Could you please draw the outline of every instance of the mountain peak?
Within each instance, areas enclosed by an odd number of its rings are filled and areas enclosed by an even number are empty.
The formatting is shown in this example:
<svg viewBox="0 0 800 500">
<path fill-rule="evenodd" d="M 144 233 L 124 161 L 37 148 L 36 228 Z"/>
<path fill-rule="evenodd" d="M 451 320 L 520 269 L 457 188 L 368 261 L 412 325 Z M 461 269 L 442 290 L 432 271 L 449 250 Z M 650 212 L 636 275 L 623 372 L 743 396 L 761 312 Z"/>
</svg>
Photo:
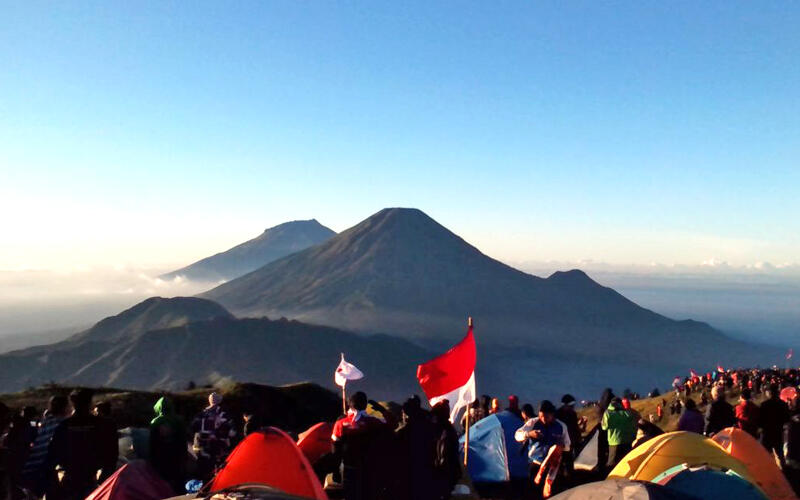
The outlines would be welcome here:
<svg viewBox="0 0 800 500">
<path fill-rule="evenodd" d="M 579 269 L 574 269 L 566 271 L 557 271 L 551 274 L 546 280 L 560 283 L 585 284 L 590 283 L 595 284 L 596 282 L 589 277 L 585 272 Z"/>
</svg>

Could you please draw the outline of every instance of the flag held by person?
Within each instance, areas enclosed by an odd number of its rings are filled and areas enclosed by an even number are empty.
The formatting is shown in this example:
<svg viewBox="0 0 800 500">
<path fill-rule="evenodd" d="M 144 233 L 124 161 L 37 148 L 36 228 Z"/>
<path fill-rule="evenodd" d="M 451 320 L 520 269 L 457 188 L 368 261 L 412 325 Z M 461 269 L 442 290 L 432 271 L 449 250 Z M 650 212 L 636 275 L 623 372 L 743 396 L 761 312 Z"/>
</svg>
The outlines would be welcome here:
<svg viewBox="0 0 800 500">
<path fill-rule="evenodd" d="M 340 362 L 334 374 L 334 380 L 337 385 L 344 388 L 348 381 L 363 379 L 364 375 L 356 366 L 346 361 L 343 353 L 342 353 Z"/>
<path fill-rule="evenodd" d="M 723 365 L 718 365 L 717 368 L 717 372 L 720 373 L 725 373 L 725 369 L 721 366 Z"/>
<path fill-rule="evenodd" d="M 790 348 L 787 353 L 786 356 L 787 361 L 793 357 L 793 350 L 794 349 Z"/>
<path fill-rule="evenodd" d="M 417 367 L 417 378 L 431 406 L 445 400 L 449 400 L 451 421 L 455 421 L 460 409 L 468 407 L 477 397 L 475 379 L 476 353 L 476 346 L 473 334 L 472 322 L 470 317 L 467 335 L 461 341 L 445 353 Z"/>
</svg>

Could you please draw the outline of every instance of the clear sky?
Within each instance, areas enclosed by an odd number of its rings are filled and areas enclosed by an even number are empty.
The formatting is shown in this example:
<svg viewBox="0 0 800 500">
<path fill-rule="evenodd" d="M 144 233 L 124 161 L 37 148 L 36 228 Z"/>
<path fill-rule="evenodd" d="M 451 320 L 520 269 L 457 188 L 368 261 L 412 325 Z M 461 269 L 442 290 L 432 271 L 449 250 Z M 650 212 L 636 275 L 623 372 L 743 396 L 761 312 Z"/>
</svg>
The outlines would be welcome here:
<svg viewBox="0 0 800 500">
<path fill-rule="evenodd" d="M 698 263 L 714 259 L 737 264 L 798 262 L 800 250 L 800 2 L 594 2 L 305 2 L 301 1 L 207 2 L 5 2 L 0 30 L 0 269 L 80 267 L 100 264 L 181 265 L 254 236 L 267 227 L 287 220 L 313 217 L 340 231 L 388 205 L 420 208 L 491 255 L 509 261 L 592 259 L 612 263 Z"/>
</svg>

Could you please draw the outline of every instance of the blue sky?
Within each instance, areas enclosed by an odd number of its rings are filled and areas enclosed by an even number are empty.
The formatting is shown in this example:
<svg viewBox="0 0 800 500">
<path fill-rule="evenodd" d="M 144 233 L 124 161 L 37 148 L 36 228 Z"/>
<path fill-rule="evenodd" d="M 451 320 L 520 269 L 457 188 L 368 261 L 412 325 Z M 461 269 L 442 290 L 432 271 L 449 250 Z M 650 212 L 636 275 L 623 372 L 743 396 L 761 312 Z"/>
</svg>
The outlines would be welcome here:
<svg viewBox="0 0 800 500">
<path fill-rule="evenodd" d="M 591 259 L 621 264 L 654 262 L 696 264 L 713 258 L 744 266 L 759 261 L 779 263 L 800 261 L 800 63 L 800 4 L 737 2 L 199 2 L 26 2 L 6 3 L 0 22 L 0 193 L 5 228 L 0 233 L 0 268 L 50 268 L 104 264 L 173 265 L 222 250 L 284 220 L 314 217 L 340 231 L 385 206 L 417 206 L 494 257 L 510 261 Z"/>
</svg>

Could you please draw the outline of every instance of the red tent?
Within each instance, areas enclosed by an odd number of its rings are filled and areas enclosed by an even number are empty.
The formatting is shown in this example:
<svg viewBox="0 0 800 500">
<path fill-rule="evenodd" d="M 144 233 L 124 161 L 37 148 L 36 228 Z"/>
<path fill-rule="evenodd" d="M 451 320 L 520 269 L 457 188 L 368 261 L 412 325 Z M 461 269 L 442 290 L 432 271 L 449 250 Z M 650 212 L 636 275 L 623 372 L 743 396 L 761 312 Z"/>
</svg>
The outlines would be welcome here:
<svg viewBox="0 0 800 500">
<path fill-rule="evenodd" d="M 216 491 L 238 485 L 252 483 L 267 485 L 289 494 L 319 500 L 328 500 L 326 495 L 309 462 L 295 443 L 287 434 L 278 429 L 271 427 L 248 435 L 228 456 L 226 463 L 213 480 L 209 487 L 209 491 Z"/>
<path fill-rule="evenodd" d="M 297 445 L 312 465 L 318 461 L 322 456 L 331 451 L 331 438 L 333 431 L 333 424 L 325 422 L 320 422 L 299 435 Z"/>
<path fill-rule="evenodd" d="M 96 490 L 89 495 L 85 500 L 159 500 L 170 497 L 175 494 L 172 489 L 152 468 L 145 460 L 136 460 L 124 465 L 99 486 Z"/>
</svg>

